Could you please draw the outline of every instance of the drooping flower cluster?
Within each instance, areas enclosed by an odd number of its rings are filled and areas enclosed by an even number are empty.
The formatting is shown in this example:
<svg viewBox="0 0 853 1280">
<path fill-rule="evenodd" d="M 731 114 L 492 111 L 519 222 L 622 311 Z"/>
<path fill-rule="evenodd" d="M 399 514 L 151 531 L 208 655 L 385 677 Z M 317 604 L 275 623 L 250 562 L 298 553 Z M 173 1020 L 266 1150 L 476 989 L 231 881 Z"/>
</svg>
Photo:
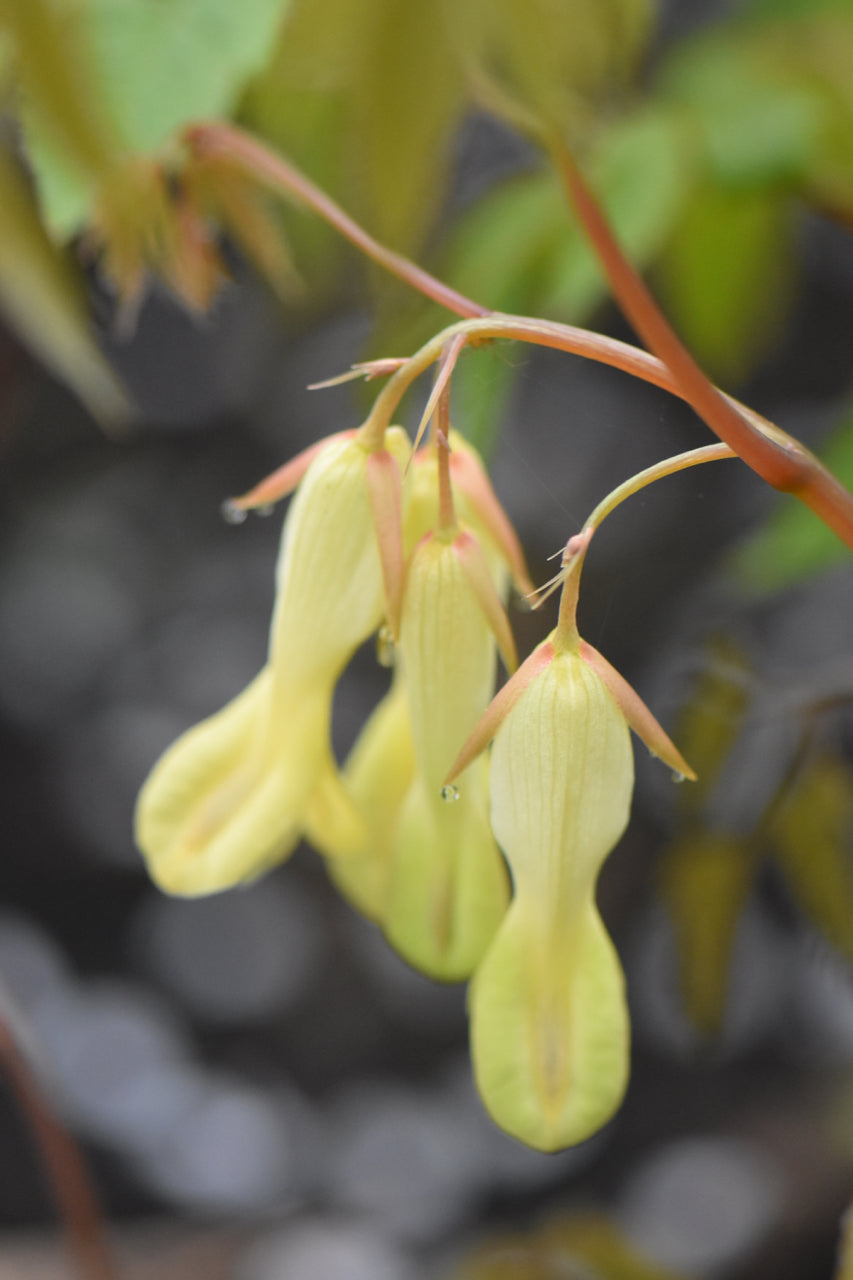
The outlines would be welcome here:
<svg viewBox="0 0 853 1280">
<path fill-rule="evenodd" d="M 627 1080 L 629 1031 L 620 964 L 594 904 L 597 873 L 627 823 L 633 782 L 629 724 L 678 771 L 689 772 L 675 749 L 621 677 L 577 635 L 574 622 L 577 579 L 591 531 L 567 547 L 560 623 L 517 671 L 512 634 L 502 602 L 511 578 L 523 593 L 529 588 L 520 547 L 475 451 L 452 433 L 413 453 L 405 432 L 390 426 L 380 439 L 367 427 L 321 442 L 243 500 L 247 506 L 298 488 L 285 521 L 267 664 L 247 689 L 221 711 L 184 735 L 159 761 L 139 795 L 136 836 L 156 882 L 169 893 L 209 894 L 255 877 L 286 858 L 304 835 L 327 860 L 331 876 L 354 905 L 380 924 L 392 945 L 412 964 L 439 980 L 472 979 L 470 1002 L 474 1073 L 486 1107 L 498 1124 L 528 1144 L 549 1150 L 581 1141 L 603 1124 L 617 1107 Z M 366 724 L 342 772 L 329 746 L 334 685 L 356 648 L 375 631 L 393 674 L 391 687 Z M 492 702 L 499 653 L 511 678 Z"/>
</svg>

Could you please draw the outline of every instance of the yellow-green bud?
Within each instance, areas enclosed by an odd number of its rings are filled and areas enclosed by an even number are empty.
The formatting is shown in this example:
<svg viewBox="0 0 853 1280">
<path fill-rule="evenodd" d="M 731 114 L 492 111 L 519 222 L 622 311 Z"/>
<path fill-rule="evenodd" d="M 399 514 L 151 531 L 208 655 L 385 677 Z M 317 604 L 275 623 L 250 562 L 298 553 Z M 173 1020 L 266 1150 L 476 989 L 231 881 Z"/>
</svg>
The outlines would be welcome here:
<svg viewBox="0 0 853 1280">
<path fill-rule="evenodd" d="M 511 707 L 495 737 L 491 765 L 492 824 L 509 863 L 515 892 L 512 904 L 473 981 L 470 996 L 472 1051 L 476 1081 L 487 1108 L 499 1126 L 531 1146 L 550 1151 L 580 1142 L 602 1126 L 620 1103 L 628 1076 L 629 1026 L 620 964 L 594 904 L 598 870 L 627 824 L 633 784 L 633 760 L 627 722 L 600 678 L 575 649 L 553 649 L 553 637 L 541 647 L 543 666 Z"/>
<path fill-rule="evenodd" d="M 256 876 L 288 855 L 306 829 L 317 846 L 358 847 L 363 837 L 360 816 L 341 785 L 328 740 L 333 686 L 355 648 L 377 627 L 383 612 L 382 575 L 366 481 L 369 453 L 356 434 L 333 440 L 312 461 L 287 514 L 277 572 L 277 600 L 272 624 L 268 665 L 250 687 L 223 710 L 182 736 L 158 762 L 139 796 L 135 832 L 153 878 L 165 891 L 186 896 L 211 893 Z M 386 432 L 386 447 L 403 467 L 408 456 L 408 439 L 399 427 Z"/>
</svg>

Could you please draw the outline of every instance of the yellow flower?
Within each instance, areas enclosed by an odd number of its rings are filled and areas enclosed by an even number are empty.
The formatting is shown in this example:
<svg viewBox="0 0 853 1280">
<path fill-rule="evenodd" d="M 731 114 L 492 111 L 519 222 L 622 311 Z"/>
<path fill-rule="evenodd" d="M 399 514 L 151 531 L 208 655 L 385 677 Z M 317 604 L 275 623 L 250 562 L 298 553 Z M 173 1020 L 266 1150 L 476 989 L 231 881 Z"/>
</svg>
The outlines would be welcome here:
<svg viewBox="0 0 853 1280">
<path fill-rule="evenodd" d="M 429 534 L 416 548 L 407 571 L 399 650 L 407 690 L 416 772 L 402 805 L 390 845 L 388 892 L 383 918 L 386 935 L 398 951 L 416 967 L 435 977 L 453 981 L 470 976 L 505 911 L 508 895 L 505 869 L 489 825 L 486 761 L 477 761 L 459 777 L 458 787 L 443 789 L 443 781 L 452 760 L 489 701 L 494 686 L 496 651 L 491 619 L 472 584 L 473 574 L 491 596 L 497 611 L 506 621 L 479 546 L 469 532 Z"/>
<path fill-rule="evenodd" d="M 154 880 L 167 892 L 191 896 L 214 892 L 258 875 L 289 854 L 304 832 L 321 850 L 327 843 L 339 851 L 357 848 L 363 841 L 361 818 L 340 781 L 329 743 L 331 699 L 336 681 L 356 647 L 376 628 L 384 612 L 383 569 L 375 526 L 375 494 L 407 459 L 410 442 L 401 428 L 387 430 L 384 450 L 370 450 L 357 431 L 336 437 L 315 450 L 286 518 L 277 573 L 277 599 L 272 623 L 268 664 L 253 683 L 223 710 L 185 734 L 161 758 L 141 791 L 136 814 L 136 835 Z"/>
<path fill-rule="evenodd" d="M 328 858 L 329 874 L 338 888 L 354 906 L 370 919 L 381 922 L 387 902 L 394 836 L 401 807 L 414 777 L 416 768 L 405 681 L 398 666 L 391 688 L 375 709 L 362 730 L 346 764 L 344 779 L 349 793 L 364 819 L 364 838 L 358 850 L 345 856 Z"/>
<path fill-rule="evenodd" d="M 559 624 L 498 694 L 465 745 L 448 778 L 467 767 L 492 738 L 491 807 L 493 830 L 510 866 L 514 900 L 471 983 L 469 1004 L 474 1075 L 486 1108 L 501 1128 L 533 1147 L 549 1151 L 581 1142 L 602 1126 L 619 1106 L 629 1075 L 629 1026 L 621 966 L 595 906 L 598 871 L 627 824 L 634 778 L 629 726 L 639 733 L 652 751 L 685 776 L 694 775 L 635 692 L 598 652 L 579 639 L 574 620 L 578 573 L 592 529 L 569 544 Z"/>
<path fill-rule="evenodd" d="M 491 763 L 492 824 L 512 871 L 514 902 L 472 983 L 470 1001 L 472 1052 L 476 1082 L 488 1110 L 502 1128 L 532 1146 L 548 1151 L 576 1143 L 595 1132 L 617 1108 L 627 1082 L 629 1029 L 620 965 L 595 906 L 594 890 L 599 869 L 627 823 L 633 784 L 633 761 L 627 723 L 603 683 L 577 652 L 553 652 L 552 658 L 508 714 L 495 739 Z"/>
<path fill-rule="evenodd" d="M 330 876 L 355 907 L 379 922 L 409 961 L 439 978 L 468 977 L 506 905 L 506 876 L 488 823 L 487 765 L 480 761 L 458 788 L 459 800 L 441 801 L 441 788 L 447 766 L 488 703 L 494 683 L 496 630 L 510 666 L 514 665 L 512 638 L 500 601 L 512 573 L 520 590 L 530 587 L 518 540 L 493 491 L 478 453 L 460 435 L 451 431 L 449 461 L 461 527 L 436 535 L 439 518 L 437 453 L 433 446 L 414 454 L 404 497 L 404 547 L 410 558 L 401 603 L 403 622 L 399 645 L 393 646 L 395 670 L 392 688 L 368 720 L 346 764 L 345 781 L 366 822 L 364 844 L 355 855 L 330 859 Z M 476 867 L 486 868 L 478 884 Z"/>
</svg>

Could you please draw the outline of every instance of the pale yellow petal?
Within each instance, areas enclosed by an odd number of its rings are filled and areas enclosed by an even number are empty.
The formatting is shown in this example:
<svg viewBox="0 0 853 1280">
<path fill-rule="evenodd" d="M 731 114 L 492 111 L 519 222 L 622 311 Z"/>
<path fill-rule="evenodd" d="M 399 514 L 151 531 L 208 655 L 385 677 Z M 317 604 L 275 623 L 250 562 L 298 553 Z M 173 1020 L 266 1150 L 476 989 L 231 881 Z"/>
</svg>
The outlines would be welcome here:
<svg viewBox="0 0 853 1280">
<path fill-rule="evenodd" d="M 407 679 L 413 736 L 418 766 L 427 787 L 438 796 L 450 766 L 491 698 L 495 678 L 496 660 L 494 640 L 482 610 L 450 542 L 436 536 L 422 542 L 412 557 L 407 577 L 399 649 Z"/>
<path fill-rule="evenodd" d="M 500 1128 L 539 1150 L 552 1151 L 581 1142 L 597 1131 L 612 1115 L 622 1099 L 628 1078 L 629 1028 L 622 970 L 609 938 L 591 901 L 573 917 L 571 929 L 544 951 L 536 912 L 525 912 L 523 900 L 515 900 L 471 986 L 469 1001 L 473 1066 L 476 1084 L 487 1109 Z"/>
<path fill-rule="evenodd" d="M 595 908 L 595 884 L 600 867 L 627 824 L 633 781 L 633 761 L 627 724 L 601 681 L 576 652 L 560 652 L 528 686 L 497 732 L 492 754 L 491 785 L 493 830 L 509 862 L 515 893 L 514 902 L 471 986 L 472 1045 L 475 1075 L 488 1110 L 500 1125 L 530 1145 L 549 1150 L 581 1141 L 606 1121 L 621 1099 L 628 1071 L 628 1027 L 621 970 Z"/>
<path fill-rule="evenodd" d="M 328 870 L 336 885 L 352 904 L 371 919 L 379 920 L 383 917 L 387 900 L 392 851 L 391 842 L 402 804 L 416 771 L 408 710 L 407 693 L 401 674 L 397 672 L 391 689 L 378 705 L 364 727 L 345 766 L 346 784 L 363 817 L 366 832 L 363 845 L 353 853 L 333 846 L 322 850 L 329 856 Z"/>
<path fill-rule="evenodd" d="M 267 667 L 251 685 L 221 711 L 188 731 L 161 757 L 141 791 L 136 811 L 136 836 L 153 879 L 167 892 L 188 897 L 211 893 L 259 875 L 290 853 L 300 837 L 308 800 L 328 750 L 328 695 L 324 689 L 307 689 L 283 721 L 271 715 L 273 674 Z"/>
<path fill-rule="evenodd" d="M 368 452 L 357 437 L 333 441 L 313 462 L 294 498 L 286 523 L 277 570 L 277 597 L 271 632 L 271 661 L 276 671 L 276 682 L 289 693 L 315 678 L 334 681 L 356 647 L 378 627 L 384 612 L 381 568 L 366 480 Z M 386 432 L 387 449 L 399 460 L 407 455 L 408 439 L 398 427 Z"/>
<path fill-rule="evenodd" d="M 384 919 L 385 932 L 396 949 L 414 966 L 436 979 L 455 982 L 469 977 L 481 959 L 506 911 L 509 890 L 507 873 L 491 832 L 487 811 L 488 763 L 480 758 L 459 780 L 458 795 L 451 791 L 447 800 L 427 788 L 422 775 L 417 778 L 406 798 L 394 836 L 390 881 Z"/>
</svg>

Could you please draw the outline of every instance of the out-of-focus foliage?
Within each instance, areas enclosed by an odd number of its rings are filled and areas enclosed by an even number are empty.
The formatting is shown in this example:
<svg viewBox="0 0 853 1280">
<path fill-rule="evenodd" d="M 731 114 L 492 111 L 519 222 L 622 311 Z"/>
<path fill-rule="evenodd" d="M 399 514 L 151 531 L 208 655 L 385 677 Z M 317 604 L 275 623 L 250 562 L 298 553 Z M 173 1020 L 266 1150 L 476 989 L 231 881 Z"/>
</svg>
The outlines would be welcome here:
<svg viewBox="0 0 853 1280">
<path fill-rule="evenodd" d="M 841 562 L 848 553 L 836 537 L 802 504 L 781 503 L 753 537 L 740 546 L 732 562 L 732 571 L 737 581 L 753 595 L 764 595 L 783 590 Z M 853 414 L 847 413 L 820 450 L 823 462 L 847 487 L 853 486 Z"/>
<path fill-rule="evenodd" d="M 477 1248 L 452 1274 L 452 1280 L 572 1280 L 662 1280 L 678 1280 L 674 1273 L 651 1262 L 640 1255 L 612 1222 L 604 1214 L 588 1213 L 581 1215 L 553 1218 L 536 1231 L 491 1240 Z"/>
<path fill-rule="evenodd" d="M 83 6 L 44 0 L 33 6 L 23 0 L 9 0 L 8 9 L 21 27 L 23 14 L 41 41 L 34 51 L 29 30 L 15 46 L 18 57 L 33 67 L 25 102 L 28 149 L 36 168 L 41 201 L 48 227 L 60 239 L 79 232 L 91 215 L 101 169 L 79 163 L 86 147 L 95 149 L 98 131 L 109 129 L 112 145 L 99 164 L 110 169 L 128 154 L 157 152 L 183 124 L 197 117 L 220 117 L 228 114 L 249 76 L 262 66 L 287 8 L 283 0 L 246 0 L 237 7 L 228 0 L 172 0 L 164 6 L 142 0 L 90 0 Z M 77 147 L 68 155 L 63 124 L 70 98 L 95 118 L 90 136 L 80 124 Z M 48 48 L 47 35 L 60 32 L 60 24 L 73 25 L 78 43 L 76 65 L 61 49 Z M 50 54 L 73 79 L 61 99 L 41 62 Z"/>
<path fill-rule="evenodd" d="M 794 780 L 781 802 L 770 832 L 773 851 L 793 894 L 802 908 L 831 943 L 849 960 L 853 960 L 853 779 L 848 768 L 834 755 L 822 754 L 812 759 Z"/>
<path fill-rule="evenodd" d="M 31 193 L 20 170 L 8 153 L 0 151 L 0 299 L 4 313 L 28 344 L 55 372 L 69 383 L 98 419 L 107 424 L 122 422 L 129 408 L 116 378 L 89 332 L 86 302 L 80 280 L 63 252 L 50 241 L 39 222 Z"/>
<path fill-rule="evenodd" d="M 496 307 L 584 321 L 605 296 L 600 274 L 550 175 L 537 169 L 481 194 L 437 237 L 460 125 L 478 104 L 508 119 L 561 130 L 579 151 L 634 263 L 652 268 L 679 329 L 712 374 L 739 379 L 767 352 L 784 320 L 796 281 L 791 264 L 798 208 L 804 201 L 845 221 L 853 215 L 853 101 L 848 70 L 853 49 L 853 7 L 848 3 L 757 3 L 728 22 L 669 49 L 643 97 L 626 98 L 625 89 L 651 34 L 650 0 L 463 1 L 428 7 L 397 0 L 257 0 L 238 6 L 218 0 L 179 0 L 165 7 L 134 0 L 5 0 L 0 9 L 7 74 L 46 225 L 59 242 L 78 234 L 102 251 L 102 264 L 127 303 L 137 302 L 149 271 L 160 274 L 188 305 L 206 309 L 225 272 L 215 243 L 221 228 L 229 232 L 281 296 L 293 304 L 295 273 L 277 223 L 237 171 L 209 165 L 201 178 L 177 142 L 181 128 L 195 118 L 234 115 L 286 153 L 380 239 L 416 258 L 434 244 L 438 268 L 451 284 Z M 304 280 L 300 303 L 316 311 L 342 286 L 345 253 L 337 235 L 315 218 L 288 212 L 284 219 L 296 269 Z M 474 434 L 487 444 L 485 423 L 497 423 L 512 371 L 494 361 L 483 379 L 473 359 L 460 396 Z M 405 350 L 442 322 L 437 309 L 421 302 L 401 324 L 397 285 L 379 291 L 387 315 L 378 338 Z"/>
<path fill-rule="evenodd" d="M 682 712 L 678 736 L 697 768 L 699 784 L 683 790 L 677 832 L 659 864 L 659 892 L 673 924 L 683 1005 L 693 1025 L 704 1035 L 716 1035 L 722 1027 L 728 993 L 730 964 L 738 923 L 762 865 L 769 861 L 777 868 L 796 907 L 845 958 L 853 957 L 853 779 L 841 756 L 828 746 L 813 747 L 812 738 L 823 706 L 802 707 L 802 728 L 793 759 L 766 802 L 746 830 L 734 821 L 719 793 L 732 783 L 726 769 L 737 740 L 749 730 L 750 691 L 754 686 L 745 659 L 724 642 L 713 641 L 705 654 L 706 666 Z"/>
</svg>

